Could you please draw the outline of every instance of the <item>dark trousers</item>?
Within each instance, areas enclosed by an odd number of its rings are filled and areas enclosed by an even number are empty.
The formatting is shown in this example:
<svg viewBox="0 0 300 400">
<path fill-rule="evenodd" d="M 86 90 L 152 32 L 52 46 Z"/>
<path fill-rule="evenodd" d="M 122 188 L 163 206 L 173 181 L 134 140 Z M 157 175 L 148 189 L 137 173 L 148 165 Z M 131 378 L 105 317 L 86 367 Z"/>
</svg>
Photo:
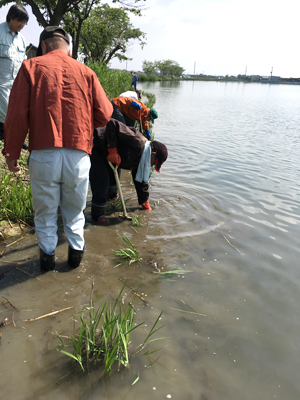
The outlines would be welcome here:
<svg viewBox="0 0 300 400">
<path fill-rule="evenodd" d="M 117 192 L 117 188 L 113 170 L 109 165 L 105 155 L 98 149 L 94 145 L 91 156 L 91 162 L 90 175 L 89 175 L 92 194 L 92 204 L 91 211 L 93 220 L 97 221 L 100 217 L 105 215 L 106 202 L 110 198 L 114 198 Z M 149 185 L 143 182 L 141 183 L 134 180 L 138 169 L 134 169 L 132 172 L 132 176 L 138 198 L 138 203 L 142 204 L 149 199 Z M 119 178 L 120 176 L 120 169 L 118 169 Z M 113 192 L 115 187 L 115 194 Z"/>
</svg>

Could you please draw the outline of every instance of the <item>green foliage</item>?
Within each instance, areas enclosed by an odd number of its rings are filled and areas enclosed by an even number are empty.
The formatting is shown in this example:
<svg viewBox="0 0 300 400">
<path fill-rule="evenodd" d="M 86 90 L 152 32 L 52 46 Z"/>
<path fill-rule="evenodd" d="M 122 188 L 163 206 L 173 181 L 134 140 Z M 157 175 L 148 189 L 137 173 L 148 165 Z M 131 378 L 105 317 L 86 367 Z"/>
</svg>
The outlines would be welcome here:
<svg viewBox="0 0 300 400">
<path fill-rule="evenodd" d="M 104 376 L 108 374 L 111 370 L 113 365 L 116 363 L 119 370 L 122 365 L 126 367 L 129 365 L 129 355 L 130 333 L 145 323 L 134 325 L 135 317 L 133 306 L 130 304 L 124 313 L 118 303 L 125 286 L 125 283 L 113 306 L 110 304 L 102 303 L 98 295 L 97 296 L 101 306 L 97 310 L 92 299 L 89 307 L 80 312 L 80 328 L 77 337 L 70 335 L 73 349 L 73 353 L 68 351 L 66 343 L 62 336 L 58 335 L 64 349 L 57 349 L 57 350 L 78 362 L 82 370 L 89 372 L 91 367 L 97 364 L 104 369 Z M 146 347 L 145 346 L 158 339 L 150 339 L 156 332 L 164 326 L 156 328 L 158 322 L 162 314 L 162 311 L 143 342 L 139 345 L 136 354 Z"/>
<path fill-rule="evenodd" d="M 1 202 L 0 215 L 0 219 L 8 219 L 16 222 L 20 220 L 30 223 L 33 221 L 33 217 L 34 213 L 32 205 L 32 195 L 30 183 L 26 181 L 23 181 L 21 175 L 13 175 L 6 169 L 0 171 L 0 194 Z"/>
<path fill-rule="evenodd" d="M 181 67 L 179 65 L 176 61 L 168 60 L 157 61 L 151 62 L 144 60 L 143 63 L 143 70 L 146 75 L 149 76 L 153 75 L 158 74 L 164 77 L 168 77 L 166 76 L 172 77 L 181 76 L 184 71 L 185 70 Z"/>
<path fill-rule="evenodd" d="M 154 75 L 158 73 L 157 67 L 155 62 L 152 62 L 144 60 L 142 65 L 143 71 L 147 76 Z"/>
<path fill-rule="evenodd" d="M 145 35 L 140 29 L 134 28 L 130 21 L 129 16 L 125 10 L 120 8 L 112 8 L 105 4 L 91 10 L 90 15 L 83 23 L 80 37 L 80 41 L 84 54 L 89 54 L 93 60 L 108 64 L 112 58 L 117 58 L 121 61 L 129 59 L 125 54 L 128 47 L 133 40 L 137 40 L 143 49 Z"/>
<path fill-rule="evenodd" d="M 67 32 L 71 34 L 73 46 L 72 57 L 76 59 L 79 46 L 79 42 L 80 34 L 83 22 L 89 17 L 91 10 L 101 3 L 101 0 L 34 0 L 24 0 L 19 2 L 23 5 L 29 5 L 39 25 L 45 27 L 49 25 L 54 26 L 62 25 L 66 28 Z M 141 11 L 144 6 L 144 0 L 134 0 L 134 3 L 130 0 L 126 1 L 120 0 L 113 0 L 113 3 L 117 3 L 121 5 L 124 11 L 133 13 L 136 15 L 141 15 Z M 0 0 L 0 7 L 10 3 L 16 3 L 12 0 Z"/>
<path fill-rule="evenodd" d="M 125 233 L 124 237 L 118 234 L 118 236 L 130 247 L 126 248 L 122 247 L 121 246 L 119 250 L 114 250 L 114 254 L 116 255 L 118 260 L 120 261 L 115 267 L 115 268 L 128 261 L 129 261 L 129 265 L 134 262 L 140 262 L 141 260 L 137 252 L 127 235 Z"/>
<path fill-rule="evenodd" d="M 140 227 L 142 226 L 141 221 L 141 216 L 133 216 L 131 223 L 132 226 Z"/>
<path fill-rule="evenodd" d="M 117 70 L 109 70 L 105 64 L 101 64 L 97 62 L 93 62 L 89 61 L 88 65 L 96 74 L 108 97 L 111 99 L 118 96 L 129 88 L 132 80 L 131 76 L 128 72 Z"/>
</svg>

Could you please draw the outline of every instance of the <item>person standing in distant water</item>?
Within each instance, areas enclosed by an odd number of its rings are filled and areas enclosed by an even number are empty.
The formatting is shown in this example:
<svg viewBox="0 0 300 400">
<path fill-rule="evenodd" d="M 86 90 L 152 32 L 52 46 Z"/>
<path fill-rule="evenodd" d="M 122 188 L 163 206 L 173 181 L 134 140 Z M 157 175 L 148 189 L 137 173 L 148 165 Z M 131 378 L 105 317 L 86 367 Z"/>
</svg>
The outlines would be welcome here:
<svg viewBox="0 0 300 400">
<path fill-rule="evenodd" d="M 15 4 L 10 7 L 6 17 L 6 22 L 0 23 L 0 140 L 3 140 L 4 134 L 4 124 L 7 112 L 9 96 L 14 81 L 22 63 L 26 58 L 26 44 L 23 35 L 19 33 L 27 23 L 29 19 L 29 15 L 24 7 L 17 4 Z"/>
<path fill-rule="evenodd" d="M 134 86 L 135 91 L 136 90 L 136 86 L 137 84 L 138 78 L 135 72 L 130 73 L 132 74 L 132 82 L 131 86 Z"/>
</svg>

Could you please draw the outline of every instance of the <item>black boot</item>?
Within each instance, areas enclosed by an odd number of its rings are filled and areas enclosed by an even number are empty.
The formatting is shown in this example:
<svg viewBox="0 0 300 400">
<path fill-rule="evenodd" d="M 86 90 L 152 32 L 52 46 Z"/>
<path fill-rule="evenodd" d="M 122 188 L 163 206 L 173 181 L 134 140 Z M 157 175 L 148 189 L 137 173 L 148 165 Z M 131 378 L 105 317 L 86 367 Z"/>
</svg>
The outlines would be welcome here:
<svg viewBox="0 0 300 400">
<path fill-rule="evenodd" d="M 46 271 L 54 270 L 55 266 L 55 253 L 51 254 L 50 255 L 45 253 L 41 248 L 40 250 L 40 267 L 43 271 L 48 272 Z"/>
<path fill-rule="evenodd" d="M 96 204 L 92 202 L 91 207 L 91 214 L 93 221 L 98 222 L 99 222 L 99 217 L 101 220 L 102 216 L 104 221 L 105 212 L 106 204 L 107 203 Z"/>
<path fill-rule="evenodd" d="M 68 254 L 68 264 L 71 268 L 75 268 L 79 267 L 81 261 L 85 250 L 76 250 L 72 248 L 69 245 Z"/>
</svg>

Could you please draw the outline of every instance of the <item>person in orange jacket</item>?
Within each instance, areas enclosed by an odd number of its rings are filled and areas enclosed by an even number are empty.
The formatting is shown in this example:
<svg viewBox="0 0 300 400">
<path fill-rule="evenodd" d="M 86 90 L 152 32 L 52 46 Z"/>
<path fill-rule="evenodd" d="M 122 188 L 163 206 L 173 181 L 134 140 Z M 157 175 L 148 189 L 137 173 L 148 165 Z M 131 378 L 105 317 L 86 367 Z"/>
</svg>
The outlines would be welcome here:
<svg viewBox="0 0 300 400">
<path fill-rule="evenodd" d="M 150 121 L 154 124 L 154 119 L 158 118 L 157 110 L 150 108 L 146 107 L 145 104 L 138 100 L 133 99 L 130 97 L 120 96 L 112 99 L 112 104 L 114 109 L 112 117 L 113 118 L 125 124 L 125 125 L 133 127 L 136 121 L 140 121 L 145 132 L 147 139 L 151 139 L 148 122 Z"/>
</svg>

